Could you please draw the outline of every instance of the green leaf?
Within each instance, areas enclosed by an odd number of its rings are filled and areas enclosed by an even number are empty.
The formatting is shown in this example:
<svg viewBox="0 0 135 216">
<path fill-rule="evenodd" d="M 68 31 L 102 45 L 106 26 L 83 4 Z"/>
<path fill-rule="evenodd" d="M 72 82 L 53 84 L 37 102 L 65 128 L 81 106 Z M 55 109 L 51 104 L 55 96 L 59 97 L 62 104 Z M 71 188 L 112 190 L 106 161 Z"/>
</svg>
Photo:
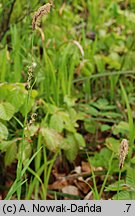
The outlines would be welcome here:
<svg viewBox="0 0 135 216">
<path fill-rule="evenodd" d="M 14 106 L 15 110 L 15 112 L 19 111 L 20 107 L 24 104 L 27 93 L 26 95 L 27 92 L 25 91 L 20 91 L 20 89 L 16 88 L 13 89 L 15 90 L 10 91 L 6 100 Z"/>
<path fill-rule="evenodd" d="M 48 111 L 48 113 L 53 115 L 55 113 L 59 111 L 59 108 L 56 106 L 52 104 L 48 103 L 47 103 L 43 101 L 46 111 L 47 113 Z"/>
<path fill-rule="evenodd" d="M 96 121 L 90 119 L 89 121 L 85 121 L 84 124 L 85 130 L 90 133 L 95 134 L 96 133 L 97 125 Z"/>
<path fill-rule="evenodd" d="M 110 112 L 100 112 L 99 114 L 100 116 L 104 116 L 108 118 L 116 118 L 121 117 L 121 114 L 114 112 L 108 111 Z"/>
<path fill-rule="evenodd" d="M 0 83 L 0 92 L 2 92 L 2 94 L 0 94 L 0 101 L 3 100 L 5 100 L 7 97 L 8 96 L 7 85 L 6 83 Z"/>
<path fill-rule="evenodd" d="M 15 112 L 15 109 L 13 105 L 7 102 L 2 102 L 0 105 L 0 118 L 4 120 L 9 121 L 13 116 Z"/>
<path fill-rule="evenodd" d="M 0 96 L 0 100 L 8 102 L 14 106 L 15 110 L 16 113 L 23 104 L 27 95 L 27 90 L 25 88 L 24 84 L 19 83 L 11 84 L 4 83 L 0 85 L 0 92 L 2 92 L 2 94 Z"/>
<path fill-rule="evenodd" d="M 106 124 L 102 124 L 101 127 L 100 127 L 102 132 L 103 132 L 108 130 L 112 127 Z"/>
<path fill-rule="evenodd" d="M 91 157 L 91 162 L 93 166 L 99 167 L 103 167 L 108 168 L 109 158 L 110 160 L 111 154 L 112 154 L 110 150 L 104 147 L 105 148 L 102 148 L 100 152 L 96 152 L 94 155 L 94 157 Z"/>
<path fill-rule="evenodd" d="M 101 55 L 97 54 L 98 55 L 94 55 L 94 60 L 97 67 L 99 73 L 102 73 L 100 72 L 104 71 L 105 67 L 105 62 L 103 61 L 103 57 Z"/>
<path fill-rule="evenodd" d="M 131 163 L 134 164 L 135 164 L 135 156 L 131 159 Z"/>
<path fill-rule="evenodd" d="M 124 11 L 119 9 L 118 11 L 119 15 L 124 16 L 122 17 L 126 18 L 126 22 L 127 21 L 130 23 L 134 23 L 135 25 L 135 14 L 129 10 L 128 12 L 128 10 Z"/>
<path fill-rule="evenodd" d="M 8 148 L 6 152 L 4 160 L 5 160 L 5 164 L 6 166 L 11 165 L 12 162 L 16 159 L 17 155 L 17 146 L 15 142 L 11 144 Z"/>
<path fill-rule="evenodd" d="M 99 113 L 97 109 L 89 105 L 85 105 L 81 106 L 84 112 L 84 109 L 86 113 L 96 117 L 96 115 L 97 117 Z"/>
<path fill-rule="evenodd" d="M 114 105 L 110 105 L 107 99 L 101 98 L 99 99 L 95 102 L 91 102 L 90 104 L 100 110 L 105 110 L 103 111 L 108 110 L 112 110 L 116 109 L 116 106 Z"/>
<path fill-rule="evenodd" d="M 103 61 L 104 59 L 104 61 L 108 66 L 109 69 L 114 69 L 119 70 L 120 69 L 119 56 L 117 53 L 112 53 L 108 56 L 104 56 Z"/>
<path fill-rule="evenodd" d="M 106 187 L 105 191 L 117 191 L 118 189 L 118 181 L 115 182 Z M 125 190 L 127 188 L 125 183 L 124 180 L 120 180 L 119 184 L 120 186 L 119 190 Z"/>
<path fill-rule="evenodd" d="M 64 138 L 55 130 L 51 128 L 42 128 L 41 132 L 46 144 L 46 146 L 50 151 L 55 152 L 62 148 L 64 144 Z"/>
<path fill-rule="evenodd" d="M 6 126 L 0 122 L 0 140 L 7 139 L 8 135 L 8 130 Z"/>
<path fill-rule="evenodd" d="M 71 98 L 70 96 L 66 95 L 65 94 L 64 100 L 65 104 L 69 107 L 73 107 L 75 104 L 76 98 Z"/>
<path fill-rule="evenodd" d="M 39 129 L 39 125 L 38 124 L 36 125 L 32 125 L 34 124 L 30 125 L 30 126 L 25 128 L 25 136 L 27 137 L 31 137 L 37 134 Z"/>
<path fill-rule="evenodd" d="M 75 133 L 74 136 L 77 142 L 79 147 L 85 147 L 86 145 L 85 141 L 82 135 L 78 133 Z"/>
<path fill-rule="evenodd" d="M 126 184 L 135 189 L 135 172 L 134 168 L 130 167 L 128 167 L 127 172 L 126 180 Z"/>
<path fill-rule="evenodd" d="M 107 109 L 105 108 L 107 107 L 109 102 L 108 101 L 107 99 L 101 98 L 99 99 L 95 102 L 92 102 L 92 105 L 97 108 L 101 110 L 103 109 Z"/>
<path fill-rule="evenodd" d="M 108 165 L 110 161 L 111 155 L 112 157 L 112 152 L 108 149 L 105 147 L 103 148 L 102 148 L 100 152 L 96 152 L 94 155 L 94 157 L 91 157 L 91 162 L 93 166 L 98 167 L 104 167 L 107 171 L 108 169 Z M 118 160 L 115 158 L 114 158 L 111 164 L 111 169 L 110 173 L 118 172 Z"/>
<path fill-rule="evenodd" d="M 26 108 L 28 113 L 29 112 L 34 104 L 35 103 L 35 99 L 37 95 L 37 91 L 36 90 L 32 90 L 30 94 L 29 100 L 27 100 L 28 98 L 28 91 L 27 93 L 23 104 L 20 108 L 20 112 L 21 112 L 24 117 L 26 113 Z"/>
<path fill-rule="evenodd" d="M 14 143 L 15 143 L 15 140 L 12 140 L 8 141 L 1 141 L 0 144 L 0 149 L 2 152 L 6 152 L 10 146 Z"/>
<path fill-rule="evenodd" d="M 75 126 L 76 128 L 78 126 L 76 122 L 77 120 L 77 115 L 75 111 L 74 113 L 74 109 L 72 109 L 73 111 L 72 113 L 70 108 L 70 113 L 67 113 L 67 114 L 63 116 L 64 122 L 64 127 L 67 131 L 75 133 L 73 132 L 76 132 Z"/>
<path fill-rule="evenodd" d="M 119 200 L 135 200 L 135 192 L 131 191 L 121 191 L 119 194 Z M 113 200 L 117 200 L 117 194 L 113 196 Z"/>
<path fill-rule="evenodd" d="M 117 125 L 113 126 L 113 129 L 112 130 L 114 135 L 116 135 L 120 133 L 123 135 L 128 135 L 129 133 L 129 123 L 122 121 Z"/>
<path fill-rule="evenodd" d="M 64 127 L 64 122 L 62 116 L 60 112 L 57 113 L 51 116 L 50 123 L 50 127 L 54 129 L 59 132 L 63 132 L 62 131 Z"/>
<path fill-rule="evenodd" d="M 68 146 L 70 148 L 66 150 L 65 153 L 67 159 L 72 162 L 74 160 L 75 160 L 76 157 L 78 153 L 79 147 L 78 143 L 75 138 L 74 135 L 75 134 L 70 133 L 67 135 L 66 142 Z"/>
<path fill-rule="evenodd" d="M 109 149 L 115 153 L 117 156 L 119 153 L 120 141 L 112 137 L 110 137 L 106 139 L 105 143 L 108 148 Z"/>
<path fill-rule="evenodd" d="M 31 155 L 32 150 L 32 146 L 31 143 L 26 140 L 25 140 L 21 142 L 20 141 L 19 148 L 18 156 L 21 154 L 19 153 L 21 150 L 21 146 L 22 144 L 24 149 L 23 150 L 22 158 L 23 164 L 27 164 L 26 163 L 29 159 Z M 19 161 L 19 158 L 18 159 Z"/>
</svg>

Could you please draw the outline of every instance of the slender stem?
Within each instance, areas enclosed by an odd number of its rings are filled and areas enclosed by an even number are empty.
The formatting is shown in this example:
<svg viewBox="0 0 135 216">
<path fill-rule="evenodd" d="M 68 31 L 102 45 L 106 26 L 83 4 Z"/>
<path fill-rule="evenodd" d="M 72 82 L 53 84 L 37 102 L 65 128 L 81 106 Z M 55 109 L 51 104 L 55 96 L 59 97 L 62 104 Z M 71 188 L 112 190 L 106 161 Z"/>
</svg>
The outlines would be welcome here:
<svg viewBox="0 0 135 216">
<path fill-rule="evenodd" d="M 93 191 L 93 195 L 94 195 L 96 200 L 99 200 L 99 194 L 97 188 L 96 181 L 95 174 L 91 165 L 91 163 L 89 155 L 86 153 L 88 158 L 89 163 L 91 168 L 92 176 L 94 187 L 95 188 L 91 191 Z"/>
<path fill-rule="evenodd" d="M 94 187 L 95 196 L 96 200 L 99 200 L 99 194 L 97 188 L 96 181 L 95 174 L 92 167 L 91 166 L 92 172 L 92 176 Z"/>
<path fill-rule="evenodd" d="M 112 155 L 110 159 L 109 164 L 108 170 L 103 183 L 100 191 L 99 195 L 100 199 L 102 195 L 104 189 L 109 175 L 111 168 L 112 161 L 114 156 L 114 153 L 112 153 Z"/>
<path fill-rule="evenodd" d="M 37 173 L 39 169 L 40 169 L 41 163 L 42 154 L 40 151 L 39 153 L 35 159 L 35 169 Z M 35 198 L 38 199 L 39 189 L 40 181 L 37 181 L 35 185 Z M 38 136 L 37 150 L 41 148 L 42 142 L 42 137 L 40 133 Z"/>
<path fill-rule="evenodd" d="M 121 168 L 119 171 L 118 183 L 117 196 L 117 200 L 119 200 L 119 196 L 120 186 L 121 174 Z"/>
<path fill-rule="evenodd" d="M 117 72 L 119 71 L 115 71 L 113 72 L 109 73 L 111 72 L 107 72 L 96 74 L 94 74 L 89 77 L 78 78 L 73 80 L 73 83 L 79 82 L 82 81 L 82 82 L 89 79 L 94 79 L 102 77 L 111 76 L 120 75 L 135 74 L 135 71 L 121 71 Z"/>
<path fill-rule="evenodd" d="M 23 164 L 23 158 L 22 160 L 23 156 L 23 153 L 25 145 L 25 129 L 27 121 L 28 111 L 27 111 L 28 109 L 30 94 L 29 90 L 28 93 L 27 99 L 25 105 L 25 115 L 23 127 L 22 137 L 22 141 L 20 149 L 20 153 L 18 158 L 17 171 L 17 181 L 21 181 L 21 175 L 22 177 L 21 173 Z M 21 197 L 21 187 L 23 185 L 20 185 L 20 186 L 17 190 L 17 193 L 18 201 Z"/>
<path fill-rule="evenodd" d="M 45 190 L 44 199 L 46 199 L 47 195 L 47 189 L 50 176 L 52 168 L 53 165 L 59 152 L 58 150 L 54 155 L 48 166 L 47 165 L 46 163 L 46 168 L 44 178 Z"/>
</svg>

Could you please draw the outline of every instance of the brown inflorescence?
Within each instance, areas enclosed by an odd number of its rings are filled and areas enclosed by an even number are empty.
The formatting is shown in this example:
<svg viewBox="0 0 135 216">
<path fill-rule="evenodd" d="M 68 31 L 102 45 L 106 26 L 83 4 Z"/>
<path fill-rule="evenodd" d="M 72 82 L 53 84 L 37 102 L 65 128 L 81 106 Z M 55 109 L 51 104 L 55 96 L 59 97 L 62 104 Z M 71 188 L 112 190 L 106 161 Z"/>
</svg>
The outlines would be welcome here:
<svg viewBox="0 0 135 216">
<path fill-rule="evenodd" d="M 119 168 L 122 169 L 123 168 L 125 159 L 128 153 L 128 140 L 124 139 L 123 139 L 120 145 L 119 160 Z"/>
<path fill-rule="evenodd" d="M 38 24 L 38 23 L 43 16 L 48 13 L 49 13 L 52 5 L 52 3 L 46 3 L 46 4 L 40 7 L 35 13 L 33 17 L 32 24 L 32 29 L 35 30 Z"/>
</svg>

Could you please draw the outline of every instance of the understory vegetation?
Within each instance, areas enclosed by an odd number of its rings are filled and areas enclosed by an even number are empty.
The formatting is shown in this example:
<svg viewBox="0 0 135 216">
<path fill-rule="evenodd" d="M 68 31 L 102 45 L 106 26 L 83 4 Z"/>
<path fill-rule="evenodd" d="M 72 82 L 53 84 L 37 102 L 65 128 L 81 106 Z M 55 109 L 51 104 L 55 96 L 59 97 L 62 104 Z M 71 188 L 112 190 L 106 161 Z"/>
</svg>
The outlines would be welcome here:
<svg viewBox="0 0 135 216">
<path fill-rule="evenodd" d="M 37 0 L 0 0 L 0 199 L 92 199 L 96 200 L 101 199 L 126 200 L 135 199 L 135 97 L 135 0 L 85 0 L 64 1 L 60 0 L 52 2 Z"/>
</svg>

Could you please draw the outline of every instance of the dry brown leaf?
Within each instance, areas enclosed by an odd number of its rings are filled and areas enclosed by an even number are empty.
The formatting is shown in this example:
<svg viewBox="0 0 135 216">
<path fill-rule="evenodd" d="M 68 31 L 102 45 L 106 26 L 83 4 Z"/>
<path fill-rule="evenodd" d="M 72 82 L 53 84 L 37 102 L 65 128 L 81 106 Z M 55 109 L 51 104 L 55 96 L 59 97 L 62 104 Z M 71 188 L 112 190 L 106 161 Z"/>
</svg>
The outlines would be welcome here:
<svg viewBox="0 0 135 216">
<path fill-rule="evenodd" d="M 48 185 L 48 189 L 53 190 L 59 190 L 68 185 L 68 182 L 66 180 L 62 179 L 63 180 L 58 180 L 53 183 L 54 184 Z"/>
<path fill-rule="evenodd" d="M 72 185 L 67 185 L 69 186 L 66 186 L 62 188 L 62 192 L 68 194 L 78 196 L 79 195 L 79 191 L 78 188 Z"/>
<path fill-rule="evenodd" d="M 91 174 L 91 171 L 90 164 L 87 162 L 82 161 L 81 166 L 82 164 L 82 171 L 85 172 L 90 172 Z"/>
<path fill-rule="evenodd" d="M 81 166 L 76 166 L 74 170 L 71 172 L 74 173 L 80 174 L 81 172 Z"/>
<path fill-rule="evenodd" d="M 84 200 L 93 200 L 93 194 L 91 190 L 84 198 Z"/>
<path fill-rule="evenodd" d="M 89 192 L 90 188 L 91 187 L 87 184 L 88 183 L 84 181 L 83 178 L 79 178 L 79 179 L 74 181 L 74 183 L 80 191 L 84 193 L 85 194 L 87 194 Z"/>
</svg>

